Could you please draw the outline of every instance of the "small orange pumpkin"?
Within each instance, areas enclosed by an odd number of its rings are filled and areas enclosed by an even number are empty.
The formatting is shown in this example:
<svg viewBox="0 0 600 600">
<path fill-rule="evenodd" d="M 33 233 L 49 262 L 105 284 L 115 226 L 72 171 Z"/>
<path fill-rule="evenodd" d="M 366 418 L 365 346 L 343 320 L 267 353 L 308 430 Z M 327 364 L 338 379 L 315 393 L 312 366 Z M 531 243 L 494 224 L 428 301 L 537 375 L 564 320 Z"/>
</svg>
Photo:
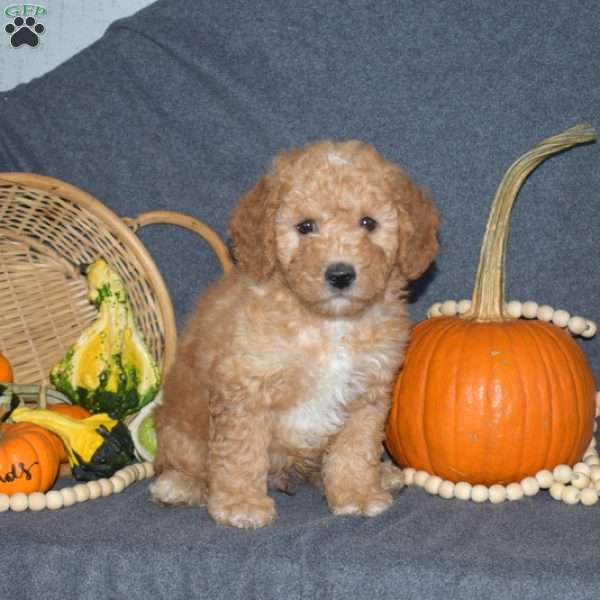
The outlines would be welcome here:
<svg viewBox="0 0 600 600">
<path fill-rule="evenodd" d="M 82 406 L 65 403 L 57 403 L 55 404 L 48 404 L 46 409 L 77 419 L 84 419 L 92 415 L 90 412 Z"/>
<path fill-rule="evenodd" d="M 11 365 L 7 358 L 0 352 L 0 382 L 11 383 L 13 382 L 13 374 L 12 370 Z"/>
<path fill-rule="evenodd" d="M 16 424 L 1 424 L 0 429 L 0 493 L 10 495 L 20 492 L 28 494 L 37 491 L 44 492 L 51 488 L 57 477 L 59 469 L 59 447 L 57 443 L 58 438 L 40 426 L 29 423 L 18 423 Z"/>
<path fill-rule="evenodd" d="M 386 445 L 398 464 L 423 470 L 454 482 L 465 481 L 474 484 L 507 484 L 560 464 L 572 464 L 581 459 L 593 435 L 596 385 L 592 371 L 582 350 L 566 332 L 549 323 L 514 319 L 507 313 L 504 303 L 504 264 L 510 212 L 520 186 L 528 174 L 548 156 L 574 145 L 595 140 L 595 131 L 589 126 L 582 125 L 543 141 L 514 163 L 504 177 L 494 199 L 483 243 L 470 312 L 454 317 L 435 317 L 417 324 L 413 331 L 403 367 L 396 382 L 392 407 L 386 427 Z"/>
</svg>

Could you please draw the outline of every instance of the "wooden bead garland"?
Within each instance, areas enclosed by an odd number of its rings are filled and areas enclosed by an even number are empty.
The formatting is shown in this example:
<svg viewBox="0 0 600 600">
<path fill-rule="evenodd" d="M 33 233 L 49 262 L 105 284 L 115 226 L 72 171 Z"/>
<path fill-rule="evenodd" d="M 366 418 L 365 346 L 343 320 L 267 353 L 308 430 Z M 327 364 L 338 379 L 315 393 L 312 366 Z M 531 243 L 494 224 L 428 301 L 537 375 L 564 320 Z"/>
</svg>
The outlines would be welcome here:
<svg viewBox="0 0 600 600">
<path fill-rule="evenodd" d="M 39 511 L 44 509 L 55 510 L 75 504 L 121 492 L 127 487 L 136 481 L 152 477 L 154 473 L 153 463 L 145 462 L 127 466 L 116 473 L 110 478 L 105 478 L 77 484 L 72 487 L 66 487 L 59 490 L 51 490 L 46 493 L 36 492 L 30 494 L 18 493 L 8 496 L 0 493 L 0 512 L 4 512 L 10 509 L 15 512 L 22 512 L 26 510 Z"/>
<path fill-rule="evenodd" d="M 514 300 L 507 303 L 506 308 L 510 316 L 516 318 L 537 319 L 547 322 L 551 322 L 560 328 L 567 328 L 572 335 L 592 338 L 597 332 L 597 324 L 593 321 L 584 318 L 580 316 L 571 316 L 567 311 L 560 309 L 556 310 L 548 305 L 539 305 L 535 302 L 531 301 L 522 302 Z M 467 312 L 471 306 L 471 300 L 464 299 L 459 301 L 451 300 L 434 303 L 427 312 L 427 318 L 442 316 L 453 316 Z"/>
<path fill-rule="evenodd" d="M 579 503 L 585 506 L 592 506 L 598 503 L 600 496 L 600 456 L 596 449 L 596 439 L 592 438 L 583 460 L 572 466 L 562 464 L 555 467 L 552 471 L 545 469 L 540 471 L 533 476 L 527 477 L 520 482 L 511 483 L 505 486 L 497 484 L 488 487 L 479 484 L 473 485 L 464 481 L 456 483 L 442 479 L 438 476 L 409 467 L 403 469 L 406 485 L 413 485 L 424 488 L 427 492 L 445 499 L 456 498 L 463 500 L 471 500 L 479 503 L 488 501 L 496 504 L 508 501 L 518 500 L 526 496 L 535 496 L 541 489 L 548 490 L 553 499 L 572 505 Z M 600 390 L 596 396 L 596 417 L 600 416 Z M 2 501 L 0 497 L 0 511 L 2 506 Z"/>
</svg>

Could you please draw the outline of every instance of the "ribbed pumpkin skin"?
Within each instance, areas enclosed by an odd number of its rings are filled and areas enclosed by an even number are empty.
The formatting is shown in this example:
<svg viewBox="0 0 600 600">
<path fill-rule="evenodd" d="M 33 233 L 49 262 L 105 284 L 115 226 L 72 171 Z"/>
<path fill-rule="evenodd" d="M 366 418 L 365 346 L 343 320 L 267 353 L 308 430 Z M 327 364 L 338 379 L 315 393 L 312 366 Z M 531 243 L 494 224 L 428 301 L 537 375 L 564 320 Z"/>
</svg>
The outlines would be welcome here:
<svg viewBox="0 0 600 600">
<path fill-rule="evenodd" d="M 11 366 L 7 358 L 0 353 L 0 382 L 13 382 L 13 375 Z"/>
<path fill-rule="evenodd" d="M 438 317 L 418 323 L 413 330 L 404 365 L 395 386 L 393 404 L 386 428 L 386 445 L 398 464 L 424 470 L 454 482 L 467 481 L 473 484 L 509 484 L 545 468 L 551 469 L 558 464 L 572 464 L 580 460 L 591 441 L 595 416 L 596 384 L 585 355 L 569 334 L 553 325 L 535 320 L 517 320 L 500 323 L 483 323 L 452 317 Z"/>
<path fill-rule="evenodd" d="M 58 474 L 59 466 L 59 448 L 60 440 L 38 425 L 25 423 L 5 424 L 0 427 L 0 493 L 10 495 L 18 492 L 29 493 L 39 491 L 44 492 L 51 488 Z"/>
</svg>

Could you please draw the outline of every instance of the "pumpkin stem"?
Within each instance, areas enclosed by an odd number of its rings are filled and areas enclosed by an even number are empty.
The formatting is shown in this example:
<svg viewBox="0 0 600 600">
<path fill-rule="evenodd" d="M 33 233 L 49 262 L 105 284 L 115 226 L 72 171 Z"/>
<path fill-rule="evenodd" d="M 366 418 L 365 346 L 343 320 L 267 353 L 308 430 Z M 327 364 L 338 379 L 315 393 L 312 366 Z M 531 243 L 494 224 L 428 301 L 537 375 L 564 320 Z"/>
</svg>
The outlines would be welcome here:
<svg viewBox="0 0 600 600">
<path fill-rule="evenodd" d="M 480 321 L 504 321 L 513 319 L 508 314 L 504 305 L 505 291 L 505 259 L 511 211 L 518 192 L 528 175 L 549 156 L 576 145 L 596 140 L 596 132 L 590 124 L 582 123 L 540 142 L 519 158 L 509 167 L 501 181 L 493 200 L 482 244 L 472 299 L 471 308 L 462 318 Z"/>
</svg>

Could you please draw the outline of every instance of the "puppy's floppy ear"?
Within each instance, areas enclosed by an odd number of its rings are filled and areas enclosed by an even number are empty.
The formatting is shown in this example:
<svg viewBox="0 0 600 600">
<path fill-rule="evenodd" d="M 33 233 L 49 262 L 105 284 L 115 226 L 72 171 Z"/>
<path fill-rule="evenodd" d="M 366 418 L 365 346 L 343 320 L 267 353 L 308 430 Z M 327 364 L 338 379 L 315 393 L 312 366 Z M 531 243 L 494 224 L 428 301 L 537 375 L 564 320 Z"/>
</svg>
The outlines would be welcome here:
<svg viewBox="0 0 600 600">
<path fill-rule="evenodd" d="M 267 176 L 262 176 L 256 185 L 243 195 L 231 218 L 229 229 L 233 239 L 233 253 L 240 270 L 248 273 L 259 280 L 267 279 L 272 273 L 276 264 L 275 219 L 278 204 L 276 191 L 272 186 Z"/>
<path fill-rule="evenodd" d="M 392 178 L 392 182 L 400 219 L 399 235 L 398 264 L 403 275 L 409 280 L 415 280 L 423 274 L 437 255 L 439 248 L 437 234 L 440 223 L 440 217 L 437 209 L 428 193 L 411 181 L 409 177 L 398 168 L 394 168 L 395 173 Z"/>
</svg>

